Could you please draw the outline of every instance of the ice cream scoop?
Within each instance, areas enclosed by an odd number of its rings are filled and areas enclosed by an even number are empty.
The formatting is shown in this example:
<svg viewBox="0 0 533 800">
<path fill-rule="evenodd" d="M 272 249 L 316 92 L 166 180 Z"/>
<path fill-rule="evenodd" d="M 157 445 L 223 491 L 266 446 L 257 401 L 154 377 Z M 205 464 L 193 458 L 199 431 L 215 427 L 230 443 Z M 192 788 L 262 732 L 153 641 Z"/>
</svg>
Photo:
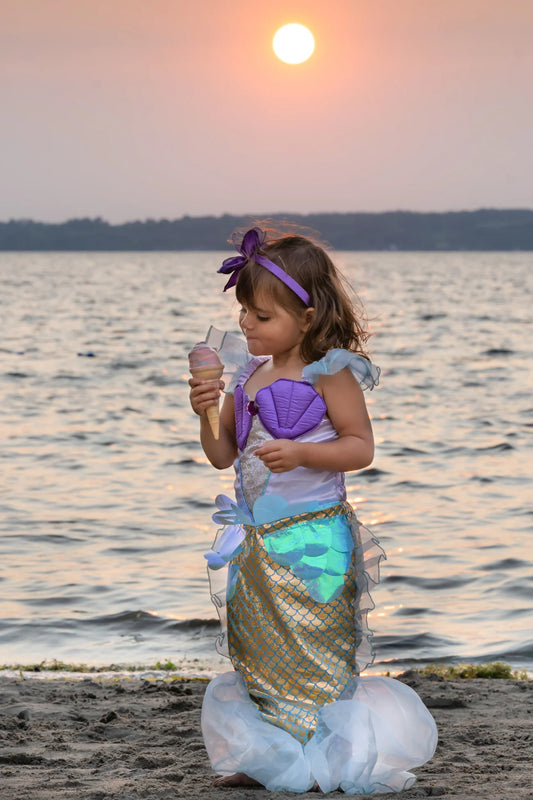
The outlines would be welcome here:
<svg viewBox="0 0 533 800">
<path fill-rule="evenodd" d="M 210 347 L 204 342 L 200 342 L 193 347 L 188 356 L 189 360 L 189 368 L 193 377 L 207 380 L 218 381 L 222 375 L 224 367 L 220 359 L 216 350 Z M 210 406 L 206 409 L 207 416 L 214 438 L 218 440 L 219 436 L 219 408 L 218 404 Z"/>
</svg>

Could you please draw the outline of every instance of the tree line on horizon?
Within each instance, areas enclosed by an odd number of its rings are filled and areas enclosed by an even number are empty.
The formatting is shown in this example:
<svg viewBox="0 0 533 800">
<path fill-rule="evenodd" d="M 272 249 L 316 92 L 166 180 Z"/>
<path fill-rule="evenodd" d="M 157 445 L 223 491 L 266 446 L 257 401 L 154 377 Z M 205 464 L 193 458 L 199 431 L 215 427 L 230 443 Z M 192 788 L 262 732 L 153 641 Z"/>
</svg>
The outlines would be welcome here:
<svg viewBox="0 0 533 800">
<path fill-rule="evenodd" d="M 318 236 L 321 241 L 339 250 L 377 251 L 382 250 L 415 251 L 456 251 L 533 250 L 533 209 L 481 209 L 473 211 L 443 212 L 418 212 L 400 211 L 369 213 L 278 214 L 260 217 L 229 215 L 196 217 L 184 216 L 178 219 L 153 219 L 112 224 L 99 217 L 71 219 L 61 223 L 47 223 L 26 219 L 14 219 L 0 223 L 0 251 L 141 251 L 226 250 L 232 232 L 237 229 L 243 230 L 266 219 L 270 227 Z"/>
</svg>

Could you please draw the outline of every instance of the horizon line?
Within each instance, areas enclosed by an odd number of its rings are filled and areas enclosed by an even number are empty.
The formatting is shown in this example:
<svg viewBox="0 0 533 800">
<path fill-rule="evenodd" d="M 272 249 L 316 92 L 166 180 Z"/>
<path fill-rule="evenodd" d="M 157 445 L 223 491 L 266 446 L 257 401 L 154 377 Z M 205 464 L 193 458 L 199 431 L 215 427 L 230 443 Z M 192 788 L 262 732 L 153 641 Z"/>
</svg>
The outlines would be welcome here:
<svg viewBox="0 0 533 800">
<path fill-rule="evenodd" d="M 75 216 L 53 221 L 33 218 L 34 217 L 11 217 L 7 219 L 0 219 L 0 224 L 4 225 L 14 223 L 30 223 L 46 225 L 63 225 L 70 222 L 83 221 L 100 222 L 112 227 L 136 223 L 159 222 L 176 222 L 186 220 L 220 219 L 229 218 L 244 218 L 254 220 L 266 220 L 276 218 L 302 218 L 326 216 L 384 216 L 393 214 L 426 215 L 433 215 L 473 214 L 481 212 L 533 212 L 533 208 L 523 206 L 511 207 L 482 206 L 470 209 L 452 209 L 441 211 L 427 210 L 423 211 L 410 209 L 392 209 L 381 211 L 341 211 L 289 212 L 283 211 L 263 213 L 243 213 L 225 212 L 217 214 L 200 214 L 194 215 L 185 213 L 178 217 L 150 217 L 126 219 L 120 222 L 113 222 L 99 215 L 93 216 Z"/>
</svg>

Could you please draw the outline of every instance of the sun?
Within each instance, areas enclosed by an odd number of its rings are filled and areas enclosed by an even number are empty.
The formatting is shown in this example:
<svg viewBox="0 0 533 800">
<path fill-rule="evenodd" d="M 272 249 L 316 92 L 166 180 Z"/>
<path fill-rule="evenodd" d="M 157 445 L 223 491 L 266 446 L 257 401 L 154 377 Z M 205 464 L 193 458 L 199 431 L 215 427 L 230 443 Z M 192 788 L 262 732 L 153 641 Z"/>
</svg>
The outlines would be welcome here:
<svg viewBox="0 0 533 800">
<path fill-rule="evenodd" d="M 298 64 L 307 60 L 312 54 L 315 47 L 315 43 L 313 35 L 307 27 L 297 23 L 292 23 L 285 25 L 278 29 L 273 39 L 273 48 L 276 55 L 279 59 L 289 64 Z"/>
</svg>

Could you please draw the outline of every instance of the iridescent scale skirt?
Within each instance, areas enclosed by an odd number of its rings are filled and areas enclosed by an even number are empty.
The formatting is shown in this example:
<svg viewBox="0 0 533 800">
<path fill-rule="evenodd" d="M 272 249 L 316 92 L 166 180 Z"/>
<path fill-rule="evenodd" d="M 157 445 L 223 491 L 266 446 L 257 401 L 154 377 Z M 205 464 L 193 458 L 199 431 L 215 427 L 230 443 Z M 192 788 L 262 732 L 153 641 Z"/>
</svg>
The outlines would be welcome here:
<svg viewBox="0 0 533 800">
<path fill-rule="evenodd" d="M 295 528 L 303 539 L 309 539 L 309 529 L 314 528 L 318 540 L 321 532 L 316 527 L 326 527 L 332 517 L 350 532 L 347 517 L 353 513 L 348 505 L 338 505 L 327 517 L 326 512 L 303 514 L 296 518 L 258 527 L 246 527 L 247 534 L 243 551 L 235 560 L 239 573 L 233 598 L 228 604 L 228 648 L 234 668 L 240 672 L 250 696 L 265 720 L 286 730 L 303 743 L 314 733 L 319 708 L 339 696 L 354 676 L 356 641 L 354 625 L 354 604 L 356 593 L 353 547 L 348 551 L 337 551 L 337 576 L 322 573 L 322 582 L 334 583 L 338 575 L 340 593 L 334 589 L 335 599 L 321 603 L 311 596 L 305 580 L 296 576 L 290 567 L 281 565 L 272 559 L 264 543 L 281 530 L 294 541 Z M 316 562 L 320 555 L 307 558 Z M 319 567 L 308 565 L 316 571 Z"/>
</svg>

